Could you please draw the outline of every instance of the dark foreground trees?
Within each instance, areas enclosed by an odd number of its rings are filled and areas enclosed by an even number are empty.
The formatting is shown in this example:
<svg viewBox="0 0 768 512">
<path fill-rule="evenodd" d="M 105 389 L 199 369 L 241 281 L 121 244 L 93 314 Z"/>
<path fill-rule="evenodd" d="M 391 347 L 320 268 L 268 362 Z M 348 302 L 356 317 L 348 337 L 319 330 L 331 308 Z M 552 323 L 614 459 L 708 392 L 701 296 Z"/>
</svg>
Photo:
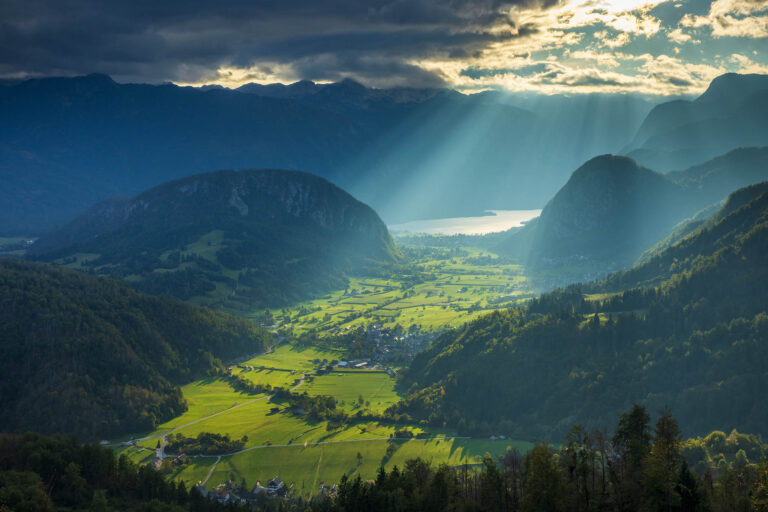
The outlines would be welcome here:
<svg viewBox="0 0 768 512">
<path fill-rule="evenodd" d="M 420 460 L 409 461 L 401 471 L 395 467 L 390 472 L 380 471 L 376 481 L 369 483 L 343 478 L 336 501 L 326 504 L 331 510 L 356 511 L 434 510 L 506 512 L 589 512 L 593 511 L 688 512 L 768 511 L 768 465 L 757 466 L 735 459 L 728 463 L 709 467 L 703 472 L 692 471 L 686 460 L 678 424 L 669 410 L 662 410 L 654 426 L 645 407 L 637 405 L 620 417 L 615 434 L 609 442 L 606 433 L 598 431 L 587 432 L 579 426 L 574 427 L 558 449 L 540 443 L 524 456 L 510 450 L 496 462 L 488 454 L 478 472 L 467 468 L 433 467 Z"/>
<path fill-rule="evenodd" d="M 690 467 L 685 457 L 698 454 L 687 445 L 732 450 L 739 441 L 754 443 L 748 435 L 714 433 L 703 439 L 681 442 L 679 425 L 668 410 L 663 410 L 652 427 L 649 413 L 638 404 L 620 418 L 614 435 L 575 426 L 558 448 L 541 443 L 524 455 L 510 449 L 496 461 L 488 454 L 477 467 L 434 466 L 421 459 L 408 460 L 402 468 L 381 469 L 373 482 L 342 476 L 337 491 L 306 501 L 300 498 L 262 499 L 255 505 L 222 505 L 179 483 L 170 482 L 149 466 L 140 467 L 109 449 L 93 445 L 82 445 L 73 440 L 29 434 L 24 436 L 0 435 L 0 512 L 47 512 L 55 510 L 90 510 L 95 511 L 128 510 L 176 512 L 199 512 L 247 509 L 316 512 L 431 512 L 454 511 L 521 512 L 718 512 L 745 511 L 768 512 L 768 463 L 752 464 L 742 448 L 732 457 Z M 766 453 L 762 444 L 757 453 L 752 446 L 750 455 Z"/>
</svg>

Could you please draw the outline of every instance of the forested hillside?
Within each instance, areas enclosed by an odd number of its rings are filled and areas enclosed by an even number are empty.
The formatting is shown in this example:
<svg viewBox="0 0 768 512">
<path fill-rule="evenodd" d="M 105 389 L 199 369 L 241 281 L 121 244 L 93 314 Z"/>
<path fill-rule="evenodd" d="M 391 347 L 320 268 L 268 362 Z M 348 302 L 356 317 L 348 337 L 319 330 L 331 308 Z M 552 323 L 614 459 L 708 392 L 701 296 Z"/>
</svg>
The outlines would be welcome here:
<svg viewBox="0 0 768 512">
<path fill-rule="evenodd" d="M 249 322 L 226 314 L 188 305 L 169 297 L 154 297 L 142 294 L 121 282 L 42 264 L 0 259 L 0 423 L 5 431 L 36 431 L 74 434 L 86 439 L 146 430 L 183 412 L 187 407 L 177 385 L 221 367 L 221 361 L 261 351 L 269 344 L 269 335 Z"/>
<path fill-rule="evenodd" d="M 285 305 L 315 293 L 344 287 L 347 272 L 395 262 L 399 254 L 384 224 L 373 210 L 326 180 L 304 172 L 270 170 L 220 171 L 193 176 L 161 185 L 132 198 L 114 199 L 97 204 L 67 225 L 39 239 L 29 250 L 33 257 L 116 278 L 127 278 L 140 290 L 154 294 L 167 293 L 184 300 L 194 298 L 199 303 L 232 309 L 252 310 L 266 306 Z"/>
<path fill-rule="evenodd" d="M 627 157 L 603 155 L 590 160 L 576 170 L 569 180 L 547 204 L 536 222 L 511 236 L 501 252 L 519 253 L 529 265 L 542 266 L 572 263 L 586 260 L 599 262 L 610 269 L 630 265 L 641 252 L 666 235 L 673 226 L 694 208 L 695 197 L 681 186 L 654 171 L 641 167 Z"/>
<path fill-rule="evenodd" d="M 570 179 L 547 204 L 539 217 L 519 230 L 515 230 L 499 243 L 496 251 L 525 263 L 532 270 L 543 270 L 558 277 L 560 284 L 589 281 L 644 261 L 701 227 L 718 208 L 730 192 L 768 179 L 768 147 L 737 149 L 697 166 L 673 173 L 662 174 L 643 167 L 628 157 L 605 155 L 593 158 L 575 170 Z"/>
<path fill-rule="evenodd" d="M 715 253 L 737 243 L 740 238 L 753 227 L 768 221 L 768 181 L 738 190 L 731 194 L 721 208 L 709 218 L 693 221 L 689 225 L 683 226 L 683 231 L 689 231 L 676 242 L 667 248 L 649 252 L 649 257 L 643 262 L 628 270 L 612 274 L 602 282 L 593 287 L 597 290 L 608 291 L 618 291 L 639 286 L 656 285 L 678 273 L 691 270 L 693 266 L 698 265 L 702 256 L 710 257 Z"/>
<path fill-rule="evenodd" d="M 112 510 L 136 510 L 174 512 L 192 511 L 197 512 L 213 512 L 238 510 L 206 499 L 196 490 L 190 489 L 182 483 L 168 482 L 162 474 L 149 465 L 139 466 L 125 456 L 118 457 L 112 449 L 92 444 L 83 445 L 73 438 L 43 436 L 39 434 L 12 435 L 4 433 L 0 435 L 0 509 L 17 512 L 48 512 L 70 510 L 89 510 L 106 512 Z"/>
<path fill-rule="evenodd" d="M 763 193 L 723 218 L 699 236 L 721 233 L 697 244 L 687 239 L 657 256 L 661 261 L 688 243 L 687 265 L 671 267 L 672 273 L 657 287 L 632 289 L 619 293 L 585 297 L 582 289 L 576 286 L 544 295 L 525 308 L 494 313 L 438 338 L 431 348 L 418 356 L 400 381 L 410 396 L 391 413 L 406 413 L 435 425 L 452 424 L 464 432 L 521 435 L 560 439 L 567 424 L 581 423 L 588 427 L 605 425 L 611 416 L 635 402 L 642 402 L 654 410 L 668 404 L 676 413 L 687 433 L 703 433 L 718 428 L 767 433 L 768 417 L 761 392 L 768 384 L 768 289 L 764 286 L 768 279 L 768 193 Z"/>
<path fill-rule="evenodd" d="M 749 147 L 735 149 L 701 164 L 683 170 L 666 173 L 667 177 L 686 188 L 692 189 L 699 194 L 701 203 L 707 204 L 722 200 L 726 192 L 733 191 L 768 179 L 768 147 Z"/>
</svg>

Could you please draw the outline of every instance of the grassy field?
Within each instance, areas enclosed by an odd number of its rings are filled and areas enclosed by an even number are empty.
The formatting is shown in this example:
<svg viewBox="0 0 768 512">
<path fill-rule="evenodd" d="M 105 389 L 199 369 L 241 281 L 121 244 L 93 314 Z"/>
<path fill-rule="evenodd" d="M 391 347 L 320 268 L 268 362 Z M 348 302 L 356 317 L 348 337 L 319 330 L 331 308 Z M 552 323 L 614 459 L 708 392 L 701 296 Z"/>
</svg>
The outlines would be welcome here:
<svg viewBox="0 0 768 512">
<path fill-rule="evenodd" d="M 307 393 L 315 395 L 328 395 L 336 397 L 340 405 L 348 412 L 355 412 L 361 409 L 369 409 L 376 412 L 381 412 L 398 401 L 399 397 L 394 389 L 395 379 L 383 372 L 355 371 L 333 372 L 329 374 L 315 377 L 312 381 L 307 384 Z M 362 396 L 363 404 L 359 403 Z"/>
<path fill-rule="evenodd" d="M 363 479 L 373 479 L 379 467 L 383 466 L 389 470 L 394 466 L 403 467 L 408 460 L 419 456 L 436 464 L 445 463 L 455 465 L 480 463 L 485 453 L 500 455 L 510 446 L 525 451 L 530 448 L 529 443 L 497 441 L 485 441 L 443 439 L 445 440 L 373 441 L 353 441 L 305 446 L 301 444 L 288 447 L 266 447 L 223 458 L 216 465 L 209 482 L 223 482 L 229 480 L 240 482 L 244 479 L 250 486 L 277 476 L 293 484 L 295 492 L 305 496 L 316 493 L 323 484 L 331 485 L 338 482 L 342 475 L 353 477 L 359 474 Z M 216 461 L 215 457 L 195 458 L 193 463 L 176 472 L 172 477 L 182 479 L 188 483 L 195 483 L 204 479 Z M 391 444 L 394 448 L 389 455 L 386 450 Z"/>
<path fill-rule="evenodd" d="M 247 436 L 243 452 L 220 457 L 192 457 L 189 464 L 173 468 L 169 477 L 182 480 L 192 485 L 204 480 L 213 467 L 208 488 L 232 478 L 240 483 L 244 478 L 249 485 L 278 476 L 293 484 L 295 493 L 308 496 L 317 491 L 323 483 L 336 483 L 343 474 L 372 479 L 379 467 L 402 466 L 407 460 L 418 456 L 435 462 L 455 465 L 479 463 L 486 452 L 496 455 L 513 446 L 525 452 L 530 444 L 521 442 L 455 438 L 448 431 L 429 429 L 429 439 L 392 440 L 395 430 L 406 427 L 416 434 L 425 432 L 418 427 L 405 425 L 387 425 L 369 421 L 353 423 L 337 429 L 329 429 L 326 422 L 311 421 L 305 416 L 294 414 L 265 395 L 251 395 L 235 391 L 224 378 L 208 378 L 182 387 L 190 409 L 186 413 L 158 427 L 154 432 L 142 434 L 145 438 L 133 446 L 122 446 L 117 449 L 139 463 L 149 463 L 155 456 L 155 449 L 162 435 L 173 431 L 192 438 L 202 432 L 228 434 L 236 440 Z M 379 412 L 398 399 L 393 379 L 385 373 L 372 371 L 345 371 L 316 376 L 295 390 L 334 396 L 340 406 L 352 413 L 363 408 Z M 317 361 L 339 359 L 339 353 L 313 348 L 297 348 L 283 344 L 270 353 L 241 362 L 238 366 L 267 367 L 288 371 L 248 371 L 243 374 L 263 378 L 275 374 L 296 376 L 313 371 Z M 233 371 L 244 371 L 234 366 Z"/>
<path fill-rule="evenodd" d="M 466 247 L 459 251 L 438 247 L 424 247 L 425 256 L 412 258 L 416 278 L 410 276 L 400 279 L 370 278 L 352 278 L 347 289 L 334 291 L 320 298 L 299 304 L 291 308 L 270 311 L 282 328 L 298 334 L 305 332 L 338 332 L 364 324 L 375 323 L 390 327 L 398 324 L 406 328 L 415 324 L 425 331 L 437 331 L 465 323 L 493 310 L 516 305 L 534 296 L 525 277 L 521 266 L 504 262 L 495 255 L 478 248 Z M 259 317 L 264 312 L 255 312 L 253 316 Z"/>
</svg>

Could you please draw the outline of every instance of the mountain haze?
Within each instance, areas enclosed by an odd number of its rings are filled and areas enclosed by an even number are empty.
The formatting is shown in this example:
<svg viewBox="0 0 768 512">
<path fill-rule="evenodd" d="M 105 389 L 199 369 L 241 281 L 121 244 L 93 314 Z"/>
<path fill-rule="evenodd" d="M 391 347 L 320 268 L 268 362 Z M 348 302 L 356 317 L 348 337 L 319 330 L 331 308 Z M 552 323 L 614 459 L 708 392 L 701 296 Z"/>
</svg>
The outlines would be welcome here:
<svg viewBox="0 0 768 512">
<path fill-rule="evenodd" d="M 693 222 L 686 233 L 668 247 L 656 251 L 643 262 L 626 271 L 613 274 L 607 278 L 600 288 L 614 291 L 640 286 L 655 286 L 668 279 L 675 274 L 691 271 L 701 257 L 713 258 L 718 251 L 724 251 L 731 247 L 739 244 L 739 238 L 753 226 L 759 226 L 768 221 L 766 214 L 768 210 L 768 181 L 738 190 L 731 194 L 721 207 L 710 217 L 703 220 Z"/>
<path fill-rule="evenodd" d="M 193 176 L 161 185 L 132 198 L 117 198 L 97 204 L 65 226 L 39 239 L 29 250 L 33 257 L 119 278 L 127 278 L 140 289 L 155 294 L 165 293 L 207 304 L 238 309 L 279 305 L 344 284 L 346 272 L 395 262 L 399 256 L 388 231 L 374 211 L 324 179 L 297 171 L 253 170 L 249 171 L 220 171 Z"/>
<path fill-rule="evenodd" d="M 707 90 L 693 101 L 678 100 L 660 104 L 651 111 L 639 129 L 634 141 L 621 151 L 641 164 L 662 172 L 687 168 L 739 147 L 764 146 L 768 140 L 768 75 L 742 75 L 730 73 L 714 79 Z"/>
<path fill-rule="evenodd" d="M 686 209 L 679 199 L 685 194 L 681 188 L 660 174 L 639 166 L 629 158 L 605 155 L 590 160 L 574 172 L 570 180 L 545 207 L 536 223 L 536 234 L 534 238 L 530 258 L 567 258 L 588 255 L 592 258 L 615 261 L 618 266 L 633 261 L 634 255 L 654 242 L 668 230 Z"/>
<path fill-rule="evenodd" d="M 680 171 L 662 174 L 640 166 L 628 157 L 607 155 L 597 157 L 587 162 L 574 172 L 570 179 L 543 209 L 541 216 L 512 234 L 498 247 L 498 251 L 524 261 L 532 268 L 557 268 L 563 280 L 570 282 L 598 277 L 609 272 L 629 267 L 640 259 L 647 259 L 651 253 L 667 247 L 692 231 L 716 211 L 730 191 L 768 179 L 768 148 L 739 148 L 702 164 Z"/>
<path fill-rule="evenodd" d="M 236 90 L 214 87 L 194 88 L 171 85 L 119 84 L 104 74 L 78 77 L 34 79 L 0 87 L 0 181 L 0 234 L 39 234 L 70 221 L 86 205 L 117 195 L 134 195 L 160 183 L 213 169 L 281 168 L 305 170 L 331 180 L 372 206 L 389 222 L 478 214 L 487 209 L 539 208 L 567 178 L 565 173 L 592 155 L 613 151 L 632 136 L 650 106 L 638 98 L 617 101 L 609 97 L 563 98 L 542 103 L 516 102 L 494 93 L 466 95 L 451 90 L 407 88 L 373 89 L 349 79 L 329 85 L 304 81 L 289 85 L 245 85 Z"/>
</svg>

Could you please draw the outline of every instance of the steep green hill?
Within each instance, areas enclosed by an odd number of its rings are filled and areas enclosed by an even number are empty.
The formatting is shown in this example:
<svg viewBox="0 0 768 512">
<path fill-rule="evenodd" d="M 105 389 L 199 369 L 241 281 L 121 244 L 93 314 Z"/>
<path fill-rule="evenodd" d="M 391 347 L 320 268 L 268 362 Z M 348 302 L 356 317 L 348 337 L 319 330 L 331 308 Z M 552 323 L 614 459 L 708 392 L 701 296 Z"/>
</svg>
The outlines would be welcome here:
<svg viewBox="0 0 768 512">
<path fill-rule="evenodd" d="M 768 193 L 763 192 L 695 237 L 683 241 L 658 255 L 661 260 L 684 250 L 686 263 L 656 288 L 640 288 L 585 299 L 579 286 L 551 293 L 534 301 L 526 308 L 494 313 L 444 335 L 416 359 L 400 381 L 410 396 L 390 413 L 407 413 L 435 425 L 454 424 L 465 432 L 522 435 L 560 439 L 569 424 L 582 423 L 588 428 L 609 426 L 612 417 L 637 401 L 655 410 L 669 404 L 689 433 L 704 433 L 715 428 L 733 428 L 767 434 L 768 410 L 763 405 L 762 391 L 768 387 L 768 269 Z M 751 189 L 738 194 L 752 195 Z"/>
<path fill-rule="evenodd" d="M 681 186 L 653 171 L 639 166 L 629 158 L 604 154 L 588 161 L 573 173 L 570 179 L 546 206 L 538 219 L 510 237 L 500 250 L 509 253 L 516 252 L 534 266 L 573 264 L 578 265 L 585 261 L 596 261 L 608 268 L 618 269 L 630 265 L 640 253 L 665 236 L 691 210 L 692 196 Z"/>
<path fill-rule="evenodd" d="M 138 289 L 155 294 L 167 293 L 182 299 L 232 309 L 244 309 L 285 304 L 334 287 L 343 287 L 346 272 L 395 262 L 398 252 L 385 226 L 374 211 L 324 179 L 306 173 L 274 170 L 220 171 L 193 176 L 161 185 L 132 198 L 115 199 L 97 204 L 69 224 L 39 239 L 29 252 L 37 258 L 131 281 Z"/>
<path fill-rule="evenodd" d="M 664 250 L 657 251 L 654 256 L 626 271 L 614 273 L 597 286 L 601 289 L 612 291 L 641 286 L 657 285 L 675 274 L 689 271 L 698 264 L 702 257 L 713 257 L 717 252 L 737 243 L 751 227 L 768 221 L 768 181 L 759 184 L 741 189 L 731 194 L 723 206 L 710 218 L 694 222 L 690 228 L 691 232 Z"/>
<path fill-rule="evenodd" d="M 74 434 L 87 439 L 146 430 L 183 412 L 186 405 L 177 384 L 192 380 L 221 365 L 220 361 L 261 351 L 269 344 L 269 335 L 251 323 L 226 314 L 188 305 L 168 297 L 160 298 L 141 294 L 122 282 L 47 265 L 13 260 L 0 260 L 0 423 L 5 431 L 21 432 L 28 430 Z"/>
<path fill-rule="evenodd" d="M 702 226 L 717 209 L 731 191 L 768 179 L 768 148 L 740 148 L 697 166 L 664 175 L 642 167 L 627 157 L 604 155 L 588 161 L 573 173 L 571 178 L 545 207 L 540 217 L 509 236 L 498 246 L 498 251 L 525 261 L 531 269 L 555 269 L 565 282 L 588 281 L 644 261 Z"/>
</svg>

